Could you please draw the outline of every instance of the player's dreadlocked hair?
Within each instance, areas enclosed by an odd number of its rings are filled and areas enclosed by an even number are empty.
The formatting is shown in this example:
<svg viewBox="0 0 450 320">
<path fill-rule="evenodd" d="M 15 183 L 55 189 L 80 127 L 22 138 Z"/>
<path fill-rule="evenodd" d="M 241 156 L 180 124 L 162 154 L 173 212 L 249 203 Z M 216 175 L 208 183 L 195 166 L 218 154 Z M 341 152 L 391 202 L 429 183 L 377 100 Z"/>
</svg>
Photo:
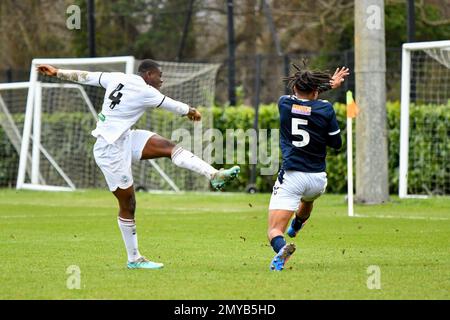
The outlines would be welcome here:
<svg viewBox="0 0 450 320">
<path fill-rule="evenodd" d="M 328 73 L 320 71 L 311 71 L 306 68 L 307 64 L 304 58 L 302 61 L 303 65 L 303 69 L 294 63 L 291 65 L 297 70 L 294 75 L 288 77 L 284 77 L 283 80 L 288 82 L 288 87 L 294 91 L 294 88 L 301 92 L 310 93 L 318 89 L 319 94 L 323 92 L 331 89 L 330 81 L 332 76 Z"/>
</svg>

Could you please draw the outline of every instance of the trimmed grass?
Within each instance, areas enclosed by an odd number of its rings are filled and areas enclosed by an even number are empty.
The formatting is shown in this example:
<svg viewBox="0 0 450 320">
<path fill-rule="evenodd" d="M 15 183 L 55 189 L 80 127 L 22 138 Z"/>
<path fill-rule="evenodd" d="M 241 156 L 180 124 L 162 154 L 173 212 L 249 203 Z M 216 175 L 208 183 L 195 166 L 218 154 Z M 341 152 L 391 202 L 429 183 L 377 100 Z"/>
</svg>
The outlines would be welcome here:
<svg viewBox="0 0 450 320">
<path fill-rule="evenodd" d="M 324 195 L 317 202 L 311 219 L 295 240 L 298 249 L 281 273 L 269 272 L 268 267 L 274 254 L 266 239 L 268 194 L 251 195 L 227 193 L 195 194 L 189 193 L 180 195 L 137 193 L 137 223 L 140 251 L 152 260 L 165 263 L 163 270 L 129 270 L 125 269 L 126 255 L 116 219 L 117 212 L 116 201 L 108 191 L 89 190 L 70 193 L 50 193 L 26 191 L 0 190 L 0 299 L 265 299 L 450 299 L 450 198 L 446 197 L 423 200 L 403 200 L 393 197 L 391 202 L 376 206 L 355 206 L 355 212 L 363 217 L 347 218 L 347 208 L 342 195 Z M 69 290 L 65 284 L 70 276 L 66 271 L 73 264 L 81 269 L 81 290 Z M 381 289 L 368 289 L 368 266 L 379 266 Z"/>
</svg>

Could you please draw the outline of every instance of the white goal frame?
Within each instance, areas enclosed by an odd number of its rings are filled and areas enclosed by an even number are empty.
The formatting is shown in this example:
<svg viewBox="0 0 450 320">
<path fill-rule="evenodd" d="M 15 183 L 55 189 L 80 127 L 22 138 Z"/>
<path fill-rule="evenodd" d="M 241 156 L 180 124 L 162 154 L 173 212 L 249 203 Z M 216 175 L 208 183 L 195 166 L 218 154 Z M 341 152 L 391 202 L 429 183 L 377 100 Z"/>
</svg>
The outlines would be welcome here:
<svg viewBox="0 0 450 320">
<path fill-rule="evenodd" d="M 124 56 L 122 57 L 84 58 L 67 58 L 33 59 L 31 65 L 29 82 L 20 84 L 22 87 L 26 84 L 28 88 L 28 92 L 24 123 L 20 153 L 20 158 L 17 178 L 16 189 L 23 189 L 49 191 L 73 191 L 77 188 L 70 179 L 42 146 L 40 142 L 41 134 L 41 96 L 42 88 L 51 87 L 76 89 L 79 90 L 92 114 L 96 118 L 97 114 L 84 89 L 80 84 L 67 84 L 43 83 L 38 81 L 38 77 L 37 66 L 43 64 L 55 65 L 62 66 L 66 65 L 89 64 L 94 64 L 99 65 L 117 63 L 125 63 L 125 73 L 129 74 L 133 74 L 135 69 L 135 58 L 132 56 Z M 39 169 L 40 155 L 42 153 L 66 182 L 69 187 L 47 185 L 41 178 Z M 154 160 L 148 160 L 151 164 L 161 176 L 171 187 L 175 192 L 180 192 L 180 190 L 158 165 Z M 31 183 L 25 183 L 25 179 L 27 170 L 27 163 L 30 159 L 29 149 L 30 140 L 34 141 L 31 153 L 31 170 L 28 164 L 28 171 L 31 179 Z"/>
<path fill-rule="evenodd" d="M 402 51 L 402 63 L 401 86 L 401 112 L 400 135 L 400 149 L 399 172 L 399 198 L 427 198 L 427 196 L 421 195 L 408 195 L 407 191 L 409 151 L 409 117 L 410 113 L 409 109 L 410 105 L 411 67 L 411 52 L 414 51 L 437 48 L 450 48 L 450 40 L 443 41 L 421 42 L 403 44 Z"/>
<path fill-rule="evenodd" d="M 42 185 L 38 181 L 39 171 L 40 145 L 40 120 L 41 84 L 38 80 L 37 66 L 43 64 L 71 65 L 82 64 L 101 64 L 122 63 L 126 63 L 126 73 L 134 73 L 134 57 L 129 56 L 126 57 L 90 58 L 47 59 L 33 59 L 31 64 L 30 73 L 29 86 L 23 131 L 17 180 L 16 189 L 25 189 L 51 191 L 74 191 L 76 187 L 65 174 L 61 175 L 70 187 Z M 31 173 L 31 183 L 25 183 L 26 169 L 32 127 L 33 125 L 33 143 Z"/>
</svg>

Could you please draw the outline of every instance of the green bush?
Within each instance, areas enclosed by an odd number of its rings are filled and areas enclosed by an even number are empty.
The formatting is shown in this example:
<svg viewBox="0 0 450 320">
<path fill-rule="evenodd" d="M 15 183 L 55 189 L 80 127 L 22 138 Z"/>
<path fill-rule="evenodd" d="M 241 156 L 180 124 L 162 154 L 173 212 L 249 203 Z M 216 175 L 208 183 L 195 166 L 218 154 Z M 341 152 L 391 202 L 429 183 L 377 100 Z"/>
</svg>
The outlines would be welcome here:
<svg viewBox="0 0 450 320">
<path fill-rule="evenodd" d="M 411 106 L 410 157 L 410 165 L 408 187 L 410 193 L 424 193 L 431 192 L 441 194 L 450 194 L 450 150 L 449 127 L 450 121 L 449 102 L 448 106 L 425 105 Z M 346 193 L 347 160 L 346 155 L 346 109 L 344 104 L 334 104 L 336 115 L 342 131 L 343 146 L 339 153 L 329 148 L 327 160 L 328 186 L 327 190 L 331 193 Z M 80 135 L 87 138 L 94 125 L 91 114 L 73 113 L 58 113 L 50 115 L 43 115 L 47 125 L 57 129 L 60 135 L 64 136 L 64 140 L 68 146 L 73 139 L 80 139 Z M 397 102 L 387 103 L 388 149 L 388 160 L 390 189 L 390 193 L 396 193 L 398 188 L 399 147 L 400 127 L 400 104 Z M 214 127 L 224 133 L 228 129 L 243 129 L 244 131 L 253 127 L 254 117 L 254 109 L 246 106 L 236 107 L 213 107 Z M 18 156 L 0 126 L 0 186 L 7 187 L 14 186 L 17 173 Z M 144 128 L 148 122 L 147 116 L 157 119 L 158 116 L 163 116 L 167 127 L 160 127 L 164 132 L 159 132 L 164 135 L 181 125 L 186 126 L 186 120 L 177 117 L 167 112 L 158 110 L 144 114 L 137 127 Z M 268 130 L 279 129 L 279 121 L 278 110 L 275 104 L 261 106 L 259 112 L 259 128 Z M 251 166 L 247 164 L 240 164 L 242 169 L 240 177 L 228 190 L 244 190 L 249 185 Z M 277 175 L 263 176 L 259 174 L 262 165 L 257 165 L 257 174 L 256 185 L 259 191 L 266 192 L 270 191 Z M 86 161 L 82 162 L 87 166 L 93 161 L 92 150 L 92 143 L 88 143 L 82 150 L 77 150 Z M 68 151 L 62 148 L 52 156 L 59 161 L 64 162 Z M 17 123 L 23 121 L 23 115 L 15 115 Z M 101 179 L 101 177 L 93 177 L 93 183 Z M 249 149 L 247 140 L 246 145 L 247 154 Z M 66 167 L 74 166 L 68 162 Z M 49 128 L 43 127 L 43 133 Z M 175 128 L 172 123 L 178 123 Z M 219 163 L 216 167 L 222 167 Z"/>
<path fill-rule="evenodd" d="M 450 120 L 450 101 L 448 105 L 410 105 L 411 120 L 410 141 L 410 163 L 408 183 L 409 193 L 425 193 L 430 192 L 440 194 L 450 194 L 450 145 L 449 130 Z M 341 131 L 343 146 L 340 151 L 328 150 L 327 163 L 328 184 L 327 191 L 333 193 L 346 193 L 347 184 L 346 179 L 347 175 L 346 130 L 346 105 L 337 103 L 334 106 Z M 399 163 L 400 119 L 400 102 L 387 102 L 388 152 L 389 188 L 391 193 L 397 193 L 399 180 L 398 173 Z M 228 128 L 251 128 L 253 124 L 254 112 L 253 108 L 243 106 L 226 108 L 214 107 L 214 119 L 215 127 L 222 131 Z M 259 128 L 268 129 L 279 129 L 278 110 L 276 104 L 261 106 L 259 113 Z M 264 191 L 270 191 L 276 176 L 258 176 L 256 183 L 259 190 Z M 244 189 L 250 179 L 250 169 L 248 165 L 243 165 L 240 180 L 236 185 L 239 189 Z"/>
<path fill-rule="evenodd" d="M 342 193 L 346 192 L 346 179 L 341 179 L 346 176 L 347 171 L 346 160 L 346 144 L 345 139 L 346 135 L 345 124 L 346 122 L 345 105 L 340 104 L 336 104 L 335 107 L 337 118 L 341 128 L 343 141 L 344 145 L 341 152 L 336 152 L 329 149 L 327 160 L 328 184 L 328 191 L 335 193 Z M 242 128 L 245 130 L 253 127 L 254 117 L 254 109 L 246 106 L 241 106 L 237 107 L 215 107 L 213 110 L 215 127 L 223 132 L 228 128 Z M 279 129 L 279 118 L 277 104 L 262 105 L 259 110 L 259 129 Z M 271 176 L 263 176 L 259 175 L 261 165 L 257 165 L 257 173 L 256 186 L 259 191 L 266 192 L 270 192 L 277 175 Z M 250 166 L 246 164 L 241 166 L 241 173 L 239 181 L 233 185 L 240 190 L 244 190 L 249 183 L 250 177 Z M 280 152 L 280 166 L 281 164 L 281 150 Z"/>
</svg>

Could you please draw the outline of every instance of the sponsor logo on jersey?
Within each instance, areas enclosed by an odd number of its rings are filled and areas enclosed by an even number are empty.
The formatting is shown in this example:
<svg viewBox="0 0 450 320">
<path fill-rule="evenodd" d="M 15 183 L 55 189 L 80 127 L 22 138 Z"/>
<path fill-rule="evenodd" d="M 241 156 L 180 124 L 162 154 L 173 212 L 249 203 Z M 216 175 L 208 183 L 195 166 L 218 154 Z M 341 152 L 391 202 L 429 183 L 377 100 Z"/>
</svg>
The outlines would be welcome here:
<svg viewBox="0 0 450 320">
<path fill-rule="evenodd" d="M 106 117 L 101 113 L 98 114 L 98 119 L 103 122 L 106 120 Z"/>
<path fill-rule="evenodd" d="M 311 115 L 311 107 L 309 107 L 301 105 L 294 104 L 292 107 L 291 112 L 295 114 L 306 115 Z"/>
</svg>

